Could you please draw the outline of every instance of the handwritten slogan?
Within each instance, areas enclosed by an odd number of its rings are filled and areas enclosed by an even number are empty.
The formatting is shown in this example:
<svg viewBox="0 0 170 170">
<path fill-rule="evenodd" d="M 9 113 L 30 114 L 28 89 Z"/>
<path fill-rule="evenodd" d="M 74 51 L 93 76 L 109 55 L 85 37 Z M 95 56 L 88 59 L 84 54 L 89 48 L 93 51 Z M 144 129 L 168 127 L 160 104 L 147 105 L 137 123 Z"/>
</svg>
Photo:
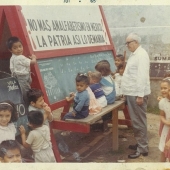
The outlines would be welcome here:
<svg viewBox="0 0 170 170">
<path fill-rule="evenodd" d="M 43 5 L 41 9 L 39 5 L 37 9 L 26 9 L 29 8 L 35 8 L 37 7 L 31 7 L 27 6 L 22 8 L 23 15 L 27 24 L 27 30 L 34 50 L 45 50 L 60 49 L 69 48 L 82 47 L 95 46 L 106 45 L 110 44 L 109 40 L 100 11 L 98 6 L 91 7 L 79 6 L 78 7 L 74 6 L 69 6 L 69 8 L 61 6 L 51 7 L 44 7 Z M 33 14 L 35 10 L 36 15 Z M 31 13 L 27 11 L 32 11 Z"/>
</svg>

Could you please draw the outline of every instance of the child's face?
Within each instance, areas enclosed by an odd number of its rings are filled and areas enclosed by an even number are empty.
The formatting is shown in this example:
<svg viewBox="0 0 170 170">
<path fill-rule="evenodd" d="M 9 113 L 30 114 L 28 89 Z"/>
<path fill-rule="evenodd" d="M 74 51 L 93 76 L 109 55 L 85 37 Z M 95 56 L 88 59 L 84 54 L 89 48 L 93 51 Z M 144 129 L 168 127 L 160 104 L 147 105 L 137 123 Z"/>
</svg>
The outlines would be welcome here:
<svg viewBox="0 0 170 170">
<path fill-rule="evenodd" d="M 13 44 L 11 50 L 10 48 L 10 52 L 16 55 L 22 55 L 23 53 L 23 47 L 21 43 L 22 42 L 17 42 Z"/>
<path fill-rule="evenodd" d="M 161 85 L 161 91 L 162 97 L 165 97 L 170 96 L 170 87 L 168 83 L 166 82 L 162 82 Z"/>
<path fill-rule="evenodd" d="M 76 90 L 79 92 L 83 92 L 81 91 L 87 90 L 85 89 L 89 86 L 84 82 L 76 82 Z"/>
<path fill-rule="evenodd" d="M 90 84 L 92 84 L 96 83 L 96 80 L 94 78 L 90 77 Z"/>
<path fill-rule="evenodd" d="M 0 113 L 0 125 L 3 126 L 7 126 L 11 119 L 11 112 L 7 110 L 1 110 Z"/>
<path fill-rule="evenodd" d="M 44 104 L 44 99 L 42 95 L 41 97 L 39 97 L 37 101 L 34 103 L 35 102 L 31 102 L 31 105 L 36 108 L 42 109 Z"/>
<path fill-rule="evenodd" d="M 16 148 L 17 149 L 7 150 L 7 151 L 4 157 L 5 158 L 1 158 L 1 162 L 8 163 L 14 162 L 18 163 L 22 162 L 20 150 Z"/>
<path fill-rule="evenodd" d="M 117 67 L 121 64 L 123 64 L 123 61 L 118 57 L 116 57 L 115 62 L 116 67 Z"/>
</svg>

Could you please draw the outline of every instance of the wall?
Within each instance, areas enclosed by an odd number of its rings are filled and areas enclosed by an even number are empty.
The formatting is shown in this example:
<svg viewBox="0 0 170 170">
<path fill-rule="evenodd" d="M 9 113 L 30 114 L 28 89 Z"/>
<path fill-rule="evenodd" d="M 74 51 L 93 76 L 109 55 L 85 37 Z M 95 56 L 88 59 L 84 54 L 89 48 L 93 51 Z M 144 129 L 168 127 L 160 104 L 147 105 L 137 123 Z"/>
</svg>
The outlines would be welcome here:
<svg viewBox="0 0 170 170">
<path fill-rule="evenodd" d="M 155 79 L 152 74 L 151 81 L 151 88 L 152 92 L 149 99 L 149 106 L 156 107 L 158 103 L 156 99 L 158 94 L 160 93 L 160 81 L 164 74 L 160 74 L 161 71 L 170 71 L 170 18 L 169 20 L 170 12 L 170 6 L 154 6 L 150 5 L 146 6 L 133 6 L 103 6 L 103 8 L 113 41 L 116 49 L 116 54 L 120 53 L 123 54 L 125 50 L 128 58 L 129 53 L 125 45 L 125 40 L 127 36 L 130 32 L 136 32 L 141 36 L 142 40 L 141 44 L 147 51 L 149 55 L 152 67 L 154 70 L 154 77 L 158 77 Z"/>
</svg>

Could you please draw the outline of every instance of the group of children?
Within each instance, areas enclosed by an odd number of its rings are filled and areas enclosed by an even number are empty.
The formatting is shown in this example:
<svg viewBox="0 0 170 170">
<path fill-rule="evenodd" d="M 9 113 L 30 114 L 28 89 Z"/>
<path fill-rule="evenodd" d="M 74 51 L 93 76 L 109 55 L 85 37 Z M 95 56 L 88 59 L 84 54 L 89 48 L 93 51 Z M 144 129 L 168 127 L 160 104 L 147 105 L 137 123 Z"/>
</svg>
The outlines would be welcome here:
<svg viewBox="0 0 170 170">
<path fill-rule="evenodd" d="M 35 162 L 56 162 L 51 143 L 50 136 L 49 122 L 53 120 L 53 116 L 50 108 L 44 101 L 43 97 L 43 93 L 38 89 L 30 89 L 28 92 L 28 98 L 30 102 L 29 109 L 29 111 L 27 115 L 28 121 L 28 125 L 31 130 L 26 138 L 26 132 L 24 127 L 22 124 L 19 128 L 21 134 L 22 144 L 25 148 L 31 148 L 33 152 L 33 157 Z M 16 128 L 13 122 L 17 120 L 18 118 L 17 112 L 15 106 L 12 102 L 8 101 L 5 101 L 0 103 L 0 133 L 1 137 L 0 142 L 0 161 L 3 162 L 21 162 L 21 152 L 20 148 L 20 144 L 15 140 Z M 10 144 L 8 143 L 12 143 L 15 147 L 16 148 L 11 148 Z M 5 159 L 7 158 L 12 158 L 10 159 Z M 17 155 L 14 154 L 17 153 Z"/>
<path fill-rule="evenodd" d="M 12 76 L 16 77 L 20 85 L 24 101 L 28 107 L 28 112 L 27 116 L 28 120 L 28 125 L 31 130 L 26 137 L 26 131 L 23 125 L 19 126 L 19 130 L 21 134 L 22 144 L 25 148 L 31 148 L 33 152 L 33 157 L 36 162 L 56 162 L 51 143 L 50 139 L 50 135 L 49 122 L 53 120 L 53 116 L 50 107 L 44 102 L 43 95 L 42 91 L 38 89 L 31 89 L 30 86 L 31 82 L 30 65 L 36 63 L 36 57 L 37 56 L 33 55 L 28 58 L 23 55 L 23 46 L 21 40 L 17 37 L 12 37 L 8 39 L 7 44 L 9 50 L 12 54 L 10 61 L 10 68 Z M 115 82 L 118 73 L 114 74 L 115 80 L 113 78 L 110 66 L 110 64 L 107 60 L 103 60 L 98 62 L 95 67 L 96 71 L 90 72 L 88 74 L 84 73 L 78 73 L 76 77 L 76 93 L 71 93 L 69 98 L 65 98 L 68 100 L 74 100 L 73 111 L 66 114 L 63 118 L 63 120 L 71 118 L 76 119 L 86 118 L 90 114 L 96 114 L 100 112 L 102 108 L 110 104 L 114 103 L 115 99 L 116 99 Z M 15 139 L 16 129 L 13 123 L 18 119 L 18 117 L 15 106 L 11 101 L 5 101 L 0 103 L 0 133 L 1 137 L 0 142 L 0 162 L 22 162 L 21 155 L 20 145 Z M 123 64 L 124 60 L 118 55 L 116 58 L 116 64 L 119 73 L 119 65 Z"/>
<path fill-rule="evenodd" d="M 19 126 L 19 130 L 21 134 L 22 145 L 16 141 L 15 136 L 17 131 L 15 126 L 13 122 L 17 121 L 18 116 L 15 105 L 10 101 L 4 101 L 0 103 L 0 137 L 1 135 L 0 142 L 0 162 L 22 162 L 21 149 L 24 145 L 25 148 L 31 148 L 33 153 L 32 158 L 33 156 L 35 162 L 56 162 L 51 143 L 50 134 L 49 122 L 53 120 L 53 115 L 49 106 L 44 102 L 43 95 L 42 91 L 38 89 L 30 89 L 31 80 L 30 69 L 30 65 L 36 63 L 36 57 L 37 56 L 33 55 L 28 58 L 23 55 L 23 46 L 21 40 L 17 37 L 12 37 L 8 39 L 7 44 L 9 50 L 12 54 L 10 61 L 10 68 L 12 76 L 16 77 L 20 85 L 23 98 L 29 111 L 27 115 L 28 121 L 28 125 L 31 130 L 26 136 L 26 131 L 23 125 Z"/>
<path fill-rule="evenodd" d="M 50 139 L 50 133 L 49 124 L 53 119 L 53 115 L 49 106 L 44 102 L 42 90 L 36 89 L 31 89 L 30 86 L 31 80 L 30 69 L 30 65 L 36 63 L 36 56 L 33 55 L 28 58 L 22 55 L 23 51 L 23 46 L 21 40 L 15 36 L 8 39 L 7 44 L 9 50 L 12 54 L 10 61 L 10 68 L 12 75 L 18 79 L 25 103 L 28 104 L 28 125 L 31 130 L 26 138 L 26 130 L 22 124 L 19 128 L 21 135 L 22 143 L 25 148 L 31 148 L 33 152 L 33 157 L 36 162 L 56 162 L 54 154 L 52 150 L 52 145 Z M 85 73 L 78 73 L 75 80 L 76 84 L 76 93 L 70 93 L 70 97 L 66 97 L 66 101 L 74 100 L 73 109 L 74 110 L 64 115 L 63 120 L 70 119 L 80 119 L 85 118 L 90 114 L 96 114 L 101 112 L 102 108 L 110 104 L 114 103 L 114 101 L 122 97 L 121 86 L 121 78 L 123 74 L 125 66 L 125 57 L 122 55 L 117 55 L 115 59 L 115 64 L 117 68 L 116 73 L 112 73 L 109 62 L 106 60 L 99 61 L 95 67 L 96 71 Z M 15 139 L 16 129 L 13 123 L 19 118 L 14 104 L 10 101 L 4 101 L 0 103 L 0 162 L 23 162 L 22 160 L 20 144 Z M 161 161 L 166 161 L 167 158 L 170 159 L 170 87 L 170 73 L 161 81 L 161 89 L 162 97 L 158 97 L 159 103 L 160 115 L 161 119 L 160 132 L 160 139 L 159 148 L 161 152 Z M 108 115 L 102 119 L 107 120 L 109 116 Z"/>
</svg>

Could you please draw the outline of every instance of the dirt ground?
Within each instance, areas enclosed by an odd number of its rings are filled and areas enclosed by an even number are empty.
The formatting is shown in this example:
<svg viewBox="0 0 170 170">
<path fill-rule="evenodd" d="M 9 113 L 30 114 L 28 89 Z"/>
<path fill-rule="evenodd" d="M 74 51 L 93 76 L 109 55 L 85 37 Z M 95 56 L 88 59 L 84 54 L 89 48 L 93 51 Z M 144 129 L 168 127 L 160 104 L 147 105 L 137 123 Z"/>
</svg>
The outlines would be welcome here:
<svg viewBox="0 0 170 170">
<path fill-rule="evenodd" d="M 63 131 L 55 131 L 56 140 L 63 162 L 89 162 L 114 163 L 119 161 L 132 162 L 147 162 L 145 163 L 154 162 L 159 162 L 160 153 L 158 149 L 159 138 L 158 134 L 159 124 L 159 116 L 154 114 L 148 113 L 147 115 L 148 127 L 149 149 L 149 155 L 146 157 L 141 156 L 136 159 L 128 159 L 128 154 L 135 152 L 127 148 L 131 144 L 136 144 L 135 140 L 133 136 L 133 130 L 123 125 L 119 125 L 119 150 L 115 152 L 112 151 L 112 132 L 111 128 L 105 133 L 101 130 L 95 131 L 93 127 L 89 134 L 78 133 L 72 132 L 67 136 L 62 136 L 61 133 Z M 119 112 L 119 118 L 122 118 L 123 116 L 122 112 Z"/>
</svg>

